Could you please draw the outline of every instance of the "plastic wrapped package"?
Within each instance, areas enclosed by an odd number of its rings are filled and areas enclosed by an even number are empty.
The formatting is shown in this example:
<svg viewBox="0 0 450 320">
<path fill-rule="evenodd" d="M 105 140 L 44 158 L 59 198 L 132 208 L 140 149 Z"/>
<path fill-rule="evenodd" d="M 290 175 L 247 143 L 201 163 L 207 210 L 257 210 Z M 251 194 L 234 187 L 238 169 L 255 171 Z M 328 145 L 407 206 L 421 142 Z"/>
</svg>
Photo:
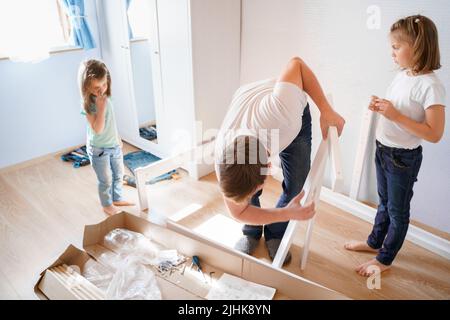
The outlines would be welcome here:
<svg viewBox="0 0 450 320">
<path fill-rule="evenodd" d="M 111 231 L 104 237 L 103 246 L 109 249 L 98 255 L 98 261 L 112 270 L 113 275 L 107 290 L 107 299 L 139 299 L 154 300 L 161 299 L 161 294 L 157 284 L 155 275 L 150 265 L 155 266 L 160 273 L 164 273 L 171 270 L 179 265 L 187 259 L 183 256 L 178 254 L 177 250 L 161 250 L 147 238 L 141 234 L 124 229 L 118 228 Z"/>
<path fill-rule="evenodd" d="M 113 277 L 114 273 L 112 269 L 105 266 L 93 260 L 88 260 L 83 268 L 82 276 L 83 276 L 89 281 L 101 290 L 106 292 L 107 289 Z"/>
<path fill-rule="evenodd" d="M 111 281 L 106 294 L 107 299 L 120 300 L 161 300 L 161 293 L 157 283 L 155 274 L 150 267 L 144 265 L 142 259 L 136 256 L 128 256 L 122 266 L 115 273 Z"/>
<path fill-rule="evenodd" d="M 146 259 L 150 260 L 157 256 L 159 250 L 155 244 L 154 244 L 147 238 L 141 234 L 128 230 L 120 228 L 116 228 L 108 233 L 104 238 L 103 245 L 107 248 L 117 253 L 122 254 L 120 253 L 138 255 Z"/>
<path fill-rule="evenodd" d="M 129 253 L 118 253 L 108 250 L 107 251 L 101 252 L 98 256 L 97 258 L 98 262 L 107 267 L 114 272 L 121 267 Z"/>
<path fill-rule="evenodd" d="M 107 248 L 113 251 L 126 251 L 135 246 L 135 244 L 138 240 L 140 234 L 125 229 L 117 228 L 106 234 L 104 238 L 103 245 Z"/>
</svg>

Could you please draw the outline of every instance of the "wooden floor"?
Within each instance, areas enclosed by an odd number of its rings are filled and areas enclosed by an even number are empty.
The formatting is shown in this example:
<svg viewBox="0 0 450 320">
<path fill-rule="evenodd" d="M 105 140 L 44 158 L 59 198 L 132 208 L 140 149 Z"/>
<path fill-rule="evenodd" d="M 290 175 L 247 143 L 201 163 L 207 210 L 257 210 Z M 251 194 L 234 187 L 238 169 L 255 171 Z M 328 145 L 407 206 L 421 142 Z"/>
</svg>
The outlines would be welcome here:
<svg viewBox="0 0 450 320">
<path fill-rule="evenodd" d="M 106 217 L 101 210 L 97 194 L 95 174 L 90 166 L 76 169 L 60 160 L 58 155 L 52 155 L 12 168 L 0 169 L 0 299 L 37 299 L 32 289 L 40 273 L 71 243 L 81 249 L 84 225 L 97 223 Z M 406 241 L 391 270 L 382 275 L 381 290 L 368 290 L 365 279 L 357 275 L 353 270 L 355 266 L 371 258 L 372 254 L 349 252 L 343 249 L 344 242 L 350 238 L 365 239 L 371 228 L 370 224 L 321 201 L 319 205 L 307 268 L 302 272 L 299 267 L 299 259 L 305 231 L 305 223 L 300 223 L 293 247 L 293 259 L 286 269 L 356 299 L 450 299 L 450 261 Z M 241 235 L 240 224 L 229 217 L 220 196 L 215 176 L 211 174 L 197 182 L 186 176 L 179 180 L 165 181 L 148 187 L 148 195 L 152 205 L 149 215 L 156 211 L 170 216 L 189 228 L 231 246 Z M 274 206 L 281 189 L 279 182 L 270 178 L 262 197 L 262 206 Z M 137 201 L 136 188 L 124 187 L 127 200 Z M 255 256 L 268 261 L 268 256 L 262 240 Z M 135 149 L 125 144 L 125 152 Z M 138 213 L 136 208 L 130 208 L 130 212 Z"/>
</svg>

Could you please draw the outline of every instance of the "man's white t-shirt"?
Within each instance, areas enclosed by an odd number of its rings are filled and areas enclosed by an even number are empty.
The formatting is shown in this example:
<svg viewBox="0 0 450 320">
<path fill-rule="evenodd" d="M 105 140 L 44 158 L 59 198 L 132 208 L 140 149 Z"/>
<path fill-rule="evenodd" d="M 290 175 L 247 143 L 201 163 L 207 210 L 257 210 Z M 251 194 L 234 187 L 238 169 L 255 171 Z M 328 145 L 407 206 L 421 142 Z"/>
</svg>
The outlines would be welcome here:
<svg viewBox="0 0 450 320">
<path fill-rule="evenodd" d="M 418 122 L 423 122 L 425 119 L 425 110 L 433 105 L 441 105 L 445 106 L 445 89 L 442 83 L 435 73 L 431 73 L 417 76 L 409 76 L 405 70 L 398 73 L 387 90 L 386 99 L 392 102 L 395 108 L 404 115 Z M 384 145 L 390 147 L 408 149 L 416 149 L 421 143 L 422 139 L 410 133 L 391 120 L 381 116 L 378 123 L 376 133 L 376 139 Z"/>
<path fill-rule="evenodd" d="M 218 177 L 218 166 L 223 160 L 223 152 L 227 146 L 231 144 L 237 136 L 244 135 L 250 135 L 259 138 L 261 142 L 269 153 L 271 157 L 275 156 L 289 145 L 295 138 L 301 130 L 302 122 L 302 115 L 307 103 L 307 96 L 297 85 L 287 82 L 279 82 L 274 79 L 268 79 L 245 85 L 239 88 L 233 96 L 229 109 L 222 124 L 216 139 L 215 149 L 216 171 Z"/>
</svg>

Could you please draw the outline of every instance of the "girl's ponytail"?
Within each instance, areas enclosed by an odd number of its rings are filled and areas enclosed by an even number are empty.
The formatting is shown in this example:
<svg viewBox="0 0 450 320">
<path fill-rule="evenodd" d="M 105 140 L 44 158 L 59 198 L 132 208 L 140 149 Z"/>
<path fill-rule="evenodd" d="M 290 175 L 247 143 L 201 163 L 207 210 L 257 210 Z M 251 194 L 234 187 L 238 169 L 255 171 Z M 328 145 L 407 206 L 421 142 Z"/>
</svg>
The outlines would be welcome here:
<svg viewBox="0 0 450 320">
<path fill-rule="evenodd" d="M 440 54 L 438 44 L 437 30 L 433 22 L 427 18 L 419 15 L 414 19 L 414 23 L 417 29 L 417 37 L 413 46 L 414 52 L 414 61 L 416 61 L 414 66 L 413 71 L 417 73 L 423 71 L 430 71 L 438 69 L 441 67 L 440 62 Z"/>
</svg>

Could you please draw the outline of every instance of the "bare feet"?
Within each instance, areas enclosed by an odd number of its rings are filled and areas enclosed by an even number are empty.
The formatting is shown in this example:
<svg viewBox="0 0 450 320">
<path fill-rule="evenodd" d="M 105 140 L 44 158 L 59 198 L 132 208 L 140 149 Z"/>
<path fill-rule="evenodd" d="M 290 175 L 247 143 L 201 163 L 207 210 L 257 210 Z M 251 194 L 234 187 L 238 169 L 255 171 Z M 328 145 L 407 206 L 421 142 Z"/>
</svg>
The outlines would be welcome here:
<svg viewBox="0 0 450 320">
<path fill-rule="evenodd" d="M 130 202 L 124 201 L 115 201 L 114 200 L 113 205 L 118 206 L 134 206 L 135 204 Z"/>
<path fill-rule="evenodd" d="M 352 251 L 375 252 L 376 254 L 379 250 L 371 248 L 366 242 L 362 241 L 359 241 L 353 240 L 348 242 L 344 245 L 345 250 L 346 249 Z"/>
<path fill-rule="evenodd" d="M 107 214 L 109 215 L 113 215 L 121 212 L 123 210 L 121 210 L 115 206 L 113 205 L 109 205 L 111 206 L 103 207 L 103 211 Z"/>
<path fill-rule="evenodd" d="M 387 270 L 391 267 L 390 266 L 384 265 L 374 258 L 374 259 L 371 260 L 359 266 L 355 269 L 356 272 L 362 276 L 368 277 L 375 273 L 381 273 L 386 270 Z"/>
</svg>

